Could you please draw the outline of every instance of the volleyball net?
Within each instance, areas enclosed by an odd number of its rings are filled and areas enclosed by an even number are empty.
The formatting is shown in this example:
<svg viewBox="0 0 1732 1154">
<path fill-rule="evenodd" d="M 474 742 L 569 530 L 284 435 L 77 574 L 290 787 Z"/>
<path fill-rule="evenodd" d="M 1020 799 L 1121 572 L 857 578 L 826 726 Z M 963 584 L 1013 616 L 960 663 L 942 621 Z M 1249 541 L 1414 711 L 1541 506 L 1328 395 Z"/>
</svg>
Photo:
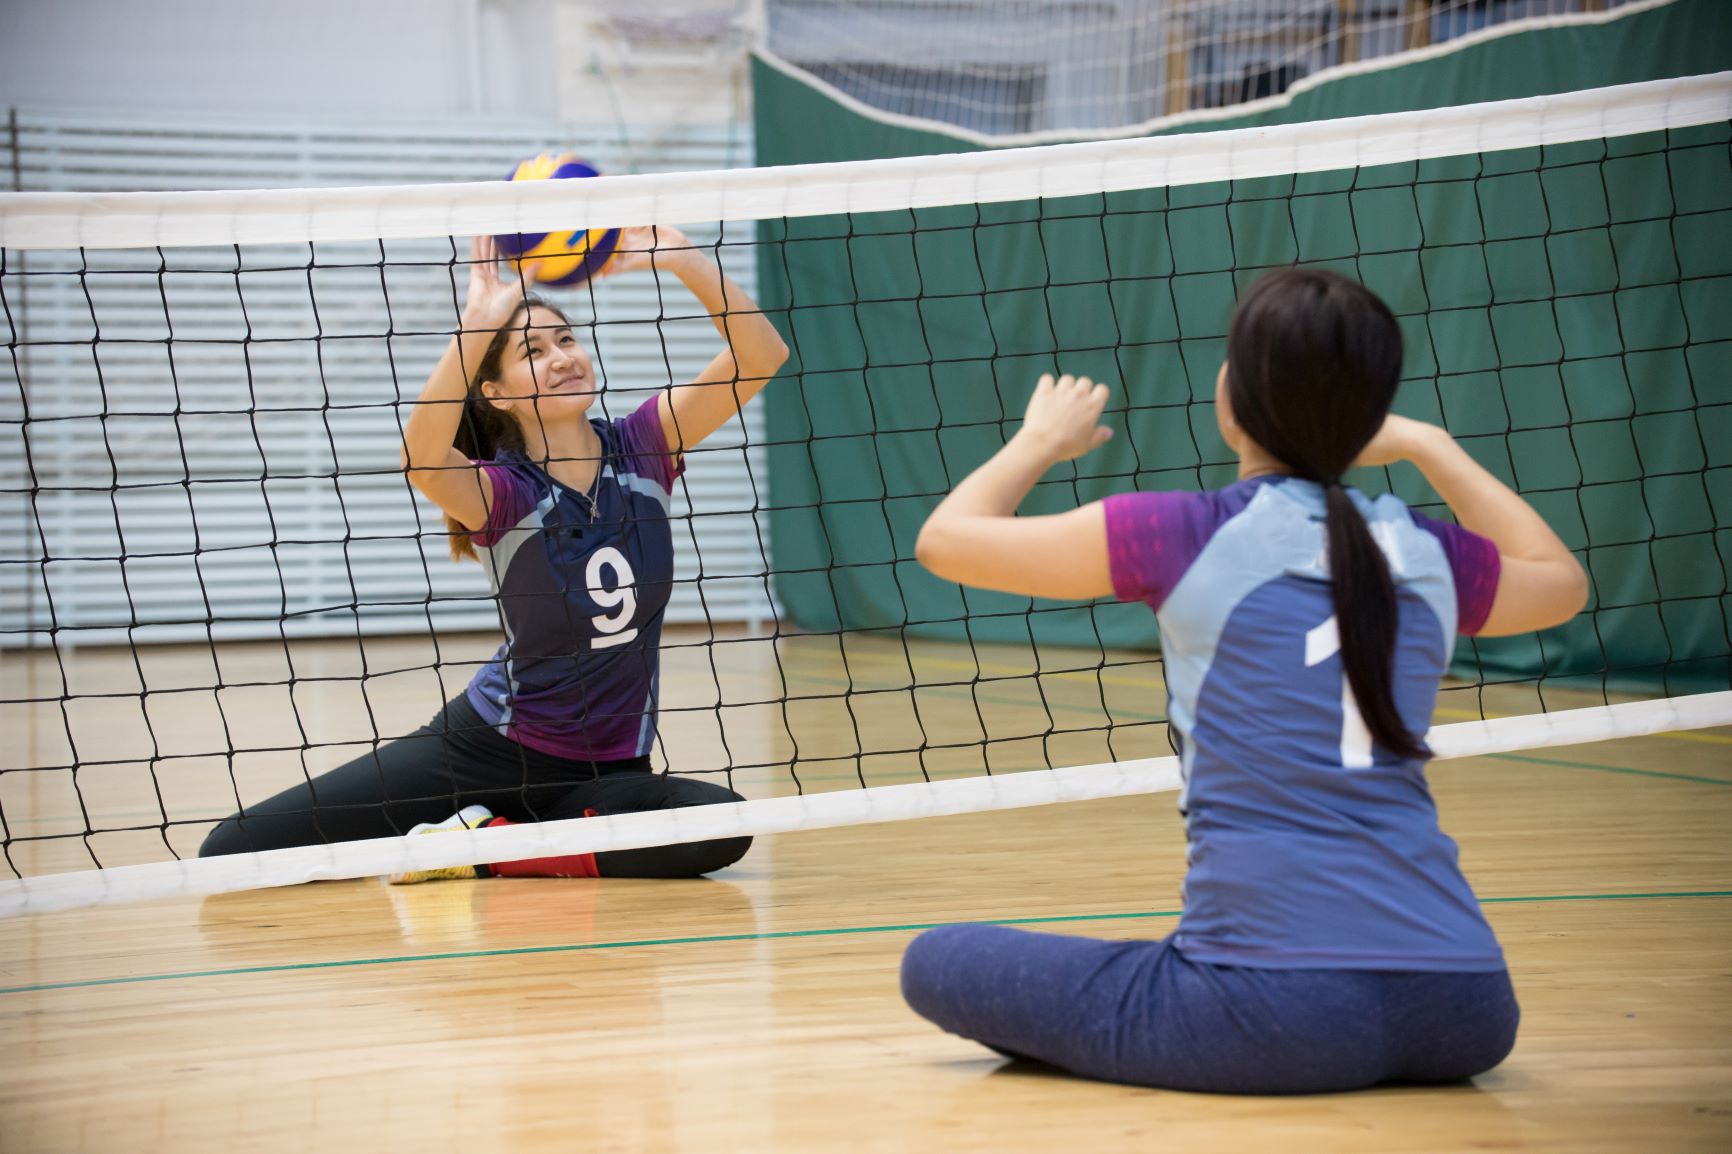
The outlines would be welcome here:
<svg viewBox="0 0 1732 1154">
<path fill-rule="evenodd" d="M 842 164 L 564 181 L 217 193 L 15 194 L 0 198 L 0 300 L 7 323 L 0 447 L 0 711 L 8 736 L 0 771 L 1 913 L 1030 805 L 1176 788 L 1157 635 L 1146 607 L 1033 601 L 946 586 L 914 564 L 914 535 L 937 500 L 1013 433 L 1036 376 L 1057 369 L 1111 382 L 1110 446 L 1048 475 L 1023 508 L 1048 512 L 1129 488 L 1209 488 L 1232 480 L 1232 458 L 1214 431 L 1213 389 L 1234 297 L 1265 270 L 1298 263 L 1335 269 L 1377 290 L 1401 319 L 1408 353 L 1397 411 L 1440 423 L 1538 508 L 1585 563 L 1594 597 L 1573 622 L 1528 638 L 1460 641 L 1429 743 L 1446 758 L 1732 723 L 1732 73 L 1455 108 L 1233 131 Z M 637 224 L 677 225 L 754 291 L 793 354 L 754 412 L 691 452 L 671 508 L 676 565 L 657 722 L 657 768 L 730 783 L 745 803 L 195 859 L 215 821 L 419 726 L 492 654 L 500 619 L 478 569 L 452 565 L 439 512 L 414 497 L 397 459 L 402 424 L 459 317 L 470 236 Z M 715 329 L 669 276 L 644 273 L 634 296 L 612 281 L 559 295 L 596 354 L 606 416 L 691 376 L 715 350 Z M 1361 471 L 1354 483 L 1448 516 L 1415 470 Z"/>
</svg>

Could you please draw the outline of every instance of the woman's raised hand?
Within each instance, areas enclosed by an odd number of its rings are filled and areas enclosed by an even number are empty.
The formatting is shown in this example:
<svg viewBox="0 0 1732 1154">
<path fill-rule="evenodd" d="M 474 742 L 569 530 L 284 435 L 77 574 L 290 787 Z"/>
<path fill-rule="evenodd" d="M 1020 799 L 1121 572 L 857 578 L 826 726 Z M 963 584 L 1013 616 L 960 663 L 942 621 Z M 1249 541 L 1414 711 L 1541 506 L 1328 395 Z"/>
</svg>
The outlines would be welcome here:
<svg viewBox="0 0 1732 1154">
<path fill-rule="evenodd" d="M 497 242 L 490 236 L 472 237 L 468 285 L 462 325 L 466 329 L 496 329 L 508 320 L 521 302 L 532 279 L 536 262 L 530 261 L 514 263 L 508 276 L 501 276 Z"/>
<path fill-rule="evenodd" d="M 1023 426 L 1016 437 L 1030 439 L 1052 463 L 1077 458 L 1107 442 L 1112 437 L 1112 429 L 1099 422 L 1109 395 L 1108 387 L 1084 377 L 1065 375 L 1056 378 L 1045 373 L 1039 380 L 1028 404 Z"/>
<path fill-rule="evenodd" d="M 593 276 L 595 280 L 654 267 L 671 268 L 679 261 L 699 252 L 681 230 L 669 225 L 622 227 L 614 254 L 602 269 Z"/>
</svg>

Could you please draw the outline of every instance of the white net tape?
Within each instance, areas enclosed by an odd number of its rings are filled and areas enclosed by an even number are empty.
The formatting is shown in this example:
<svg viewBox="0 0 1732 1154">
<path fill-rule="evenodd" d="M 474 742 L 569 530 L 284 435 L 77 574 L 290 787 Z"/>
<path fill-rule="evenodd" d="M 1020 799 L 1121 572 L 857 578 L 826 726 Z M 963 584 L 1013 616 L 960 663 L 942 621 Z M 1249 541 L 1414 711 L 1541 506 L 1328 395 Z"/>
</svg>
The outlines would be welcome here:
<svg viewBox="0 0 1732 1154">
<path fill-rule="evenodd" d="M 77 194 L 25 193 L 0 195 L 0 247 L 19 250 L 335 242 L 542 232 L 561 228 L 771 219 L 1053 198 L 1353 168 L 1622 136 L 1732 119 L 1732 71 L 1708 75 L 1440 109 L 1196 134 L 906 158 L 713 172 L 608 176 L 581 180 L 219 192 Z"/>
<path fill-rule="evenodd" d="M 1182 786 L 1178 757 L 1161 758 L 638 813 L 317 846 L 36 877 L 0 883 L 0 916 L 48 912 L 108 903 L 224 892 L 487 862 L 631 849 L 681 842 L 781 833 L 1173 791 Z M 1440 760 L 1732 724 L 1732 691 L 1453 724 L 1433 728 L 1426 738 Z"/>
</svg>

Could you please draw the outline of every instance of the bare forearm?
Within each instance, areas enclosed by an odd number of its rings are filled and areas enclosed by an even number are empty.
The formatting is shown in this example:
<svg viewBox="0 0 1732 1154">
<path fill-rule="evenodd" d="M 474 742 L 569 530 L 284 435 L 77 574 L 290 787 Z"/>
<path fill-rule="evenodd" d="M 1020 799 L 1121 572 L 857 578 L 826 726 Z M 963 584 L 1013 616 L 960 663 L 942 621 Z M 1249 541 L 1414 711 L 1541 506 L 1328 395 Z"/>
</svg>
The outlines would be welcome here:
<svg viewBox="0 0 1732 1154">
<path fill-rule="evenodd" d="M 741 381 L 761 384 L 771 377 L 786 359 L 788 351 L 778 332 L 747 292 L 729 277 L 716 262 L 696 248 L 679 251 L 668 258 L 673 271 L 709 314 L 717 330 L 732 351 Z"/>
<path fill-rule="evenodd" d="M 1031 596 L 1084 600 L 1112 593 L 1103 506 L 1098 502 L 1055 515 L 1017 518 L 1014 511 L 1052 464 L 1078 457 L 1108 440 L 1111 430 L 1098 424 L 1109 390 L 1084 378 L 1046 376 L 1036 386 L 1020 431 L 996 455 L 969 476 L 938 506 L 923 528 L 916 546 L 917 559 L 937 576 L 960 583 Z"/>
<path fill-rule="evenodd" d="M 1001 450 L 962 481 L 935 509 L 921 530 L 916 547 L 917 558 L 939 577 L 964 583 L 1006 589 L 1000 572 L 1007 567 L 990 555 L 994 544 L 1006 535 L 1002 527 L 1014 517 L 1017 508 L 1051 464 L 1051 458 L 1025 438 L 1013 438 Z"/>
<path fill-rule="evenodd" d="M 449 343 L 411 409 L 404 427 L 403 463 L 410 468 L 438 467 L 445 464 L 462 417 L 462 403 L 467 393 L 468 376 L 483 355 L 493 334 L 487 330 L 463 332 Z"/>
<path fill-rule="evenodd" d="M 1051 464 L 1051 458 L 1029 439 L 1020 435 L 1013 438 L 989 460 L 960 483 L 940 504 L 932 515 L 929 524 L 941 519 L 971 517 L 1011 517 Z"/>
<path fill-rule="evenodd" d="M 1494 542 L 1502 555 L 1525 560 L 1574 562 L 1569 550 L 1542 517 L 1521 497 L 1484 468 L 1442 430 L 1434 430 L 1421 438 L 1410 458 L 1439 493 L 1464 527 Z"/>
</svg>

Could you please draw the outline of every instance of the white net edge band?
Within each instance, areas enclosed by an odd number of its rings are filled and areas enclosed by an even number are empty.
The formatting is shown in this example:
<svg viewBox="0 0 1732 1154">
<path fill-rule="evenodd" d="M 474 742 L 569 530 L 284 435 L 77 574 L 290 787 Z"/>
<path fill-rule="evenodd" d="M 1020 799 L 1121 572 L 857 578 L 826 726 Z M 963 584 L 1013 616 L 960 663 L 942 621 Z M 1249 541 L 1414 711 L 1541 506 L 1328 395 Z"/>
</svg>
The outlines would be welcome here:
<svg viewBox="0 0 1732 1154">
<path fill-rule="evenodd" d="M 1073 196 L 1362 167 L 1615 137 L 1732 120 L 1732 71 L 1537 97 L 1259 128 L 918 157 L 694 173 L 623 175 L 577 180 L 176 193 L 0 193 L 0 248 L 16 250 L 93 248 L 106 249 L 381 240 L 539 232 L 576 227 L 758 220 Z"/>
<path fill-rule="evenodd" d="M 853 790 L 419 836 L 399 837 L 39 876 L 0 883 L 0 918 L 157 898 L 203 895 L 485 862 L 499 862 L 952 815 L 1170 791 L 1182 785 L 1177 757 L 1160 758 Z M 1591 742 L 1732 724 L 1732 691 L 1435 726 L 1426 738 L 1440 760 Z"/>
</svg>

